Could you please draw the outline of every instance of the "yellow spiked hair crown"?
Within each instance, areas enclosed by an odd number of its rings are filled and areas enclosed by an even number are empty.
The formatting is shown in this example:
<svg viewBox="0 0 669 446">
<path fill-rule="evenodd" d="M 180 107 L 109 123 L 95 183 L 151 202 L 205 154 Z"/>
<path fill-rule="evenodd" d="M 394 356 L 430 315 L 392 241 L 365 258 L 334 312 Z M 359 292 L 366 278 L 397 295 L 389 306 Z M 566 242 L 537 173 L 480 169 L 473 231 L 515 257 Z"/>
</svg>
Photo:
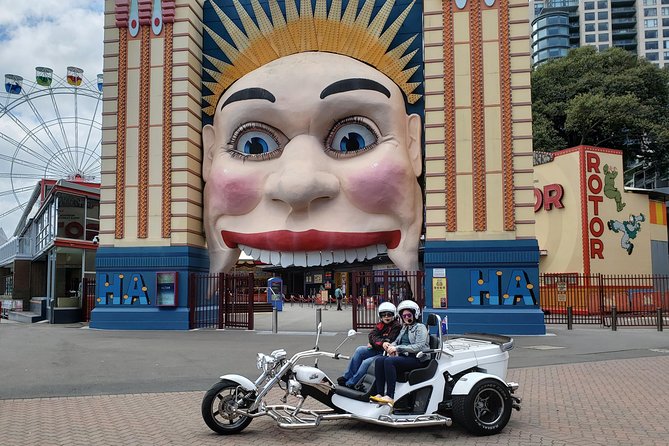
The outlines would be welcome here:
<svg viewBox="0 0 669 446">
<path fill-rule="evenodd" d="M 237 80 L 252 71 L 276 59 L 293 54 L 311 51 L 322 51 L 348 56 L 373 66 L 394 81 L 405 94 L 409 103 L 414 104 L 422 95 L 413 93 L 421 82 L 408 82 L 419 66 L 405 68 L 418 50 L 404 54 L 416 37 L 415 35 L 389 50 L 391 44 L 414 4 L 415 0 L 410 3 L 384 31 L 384 28 L 396 0 L 386 0 L 375 17 L 370 21 L 375 0 L 363 0 L 362 9 L 357 13 L 359 0 L 350 0 L 342 16 L 342 0 L 333 0 L 328 12 L 325 0 L 317 0 L 313 11 L 311 0 L 301 0 L 299 13 L 294 0 L 285 0 L 285 17 L 276 0 L 269 0 L 270 20 L 258 0 L 250 0 L 256 20 L 253 20 L 238 0 L 232 1 L 245 31 L 243 31 L 211 0 L 211 4 L 234 44 L 229 43 L 205 24 L 205 30 L 228 59 L 228 63 L 208 55 L 204 56 L 216 69 L 204 69 L 215 81 L 202 83 L 212 94 L 203 97 L 206 105 L 203 111 L 210 116 L 214 114 L 216 105 L 224 91 Z"/>
</svg>

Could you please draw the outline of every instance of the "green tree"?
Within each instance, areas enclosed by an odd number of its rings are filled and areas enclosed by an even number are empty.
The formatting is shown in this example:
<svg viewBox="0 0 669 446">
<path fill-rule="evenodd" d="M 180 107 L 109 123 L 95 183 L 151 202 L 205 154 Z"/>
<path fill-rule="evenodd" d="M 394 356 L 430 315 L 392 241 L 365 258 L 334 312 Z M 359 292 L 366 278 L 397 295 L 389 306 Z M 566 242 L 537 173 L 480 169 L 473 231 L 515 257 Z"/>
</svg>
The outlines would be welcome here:
<svg viewBox="0 0 669 446">
<path fill-rule="evenodd" d="M 566 57 L 554 60 L 540 66 L 532 73 L 533 121 L 533 135 L 534 149 L 538 151 L 554 151 L 582 144 L 623 150 L 626 162 L 636 161 L 663 166 L 669 165 L 669 71 L 658 67 L 630 52 L 617 48 L 612 48 L 598 53 L 594 47 L 586 46 L 570 51 Z"/>
</svg>

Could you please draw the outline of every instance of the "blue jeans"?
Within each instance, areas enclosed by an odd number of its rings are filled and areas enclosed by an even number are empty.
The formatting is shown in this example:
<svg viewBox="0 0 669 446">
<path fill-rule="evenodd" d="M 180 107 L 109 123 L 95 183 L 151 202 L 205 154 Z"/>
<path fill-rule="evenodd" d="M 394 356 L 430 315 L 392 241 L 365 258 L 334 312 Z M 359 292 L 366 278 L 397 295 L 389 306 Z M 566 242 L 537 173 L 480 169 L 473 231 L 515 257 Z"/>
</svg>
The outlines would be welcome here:
<svg viewBox="0 0 669 446">
<path fill-rule="evenodd" d="M 375 359 L 375 380 L 376 394 L 386 395 L 394 399 L 397 377 L 398 372 L 402 373 L 419 367 L 421 364 L 420 360 L 412 356 L 380 356 Z M 387 392 L 383 392 L 387 386 Z"/>
<path fill-rule="evenodd" d="M 381 351 L 365 346 L 358 346 L 356 349 L 350 361 L 348 368 L 342 376 L 347 379 L 346 384 L 348 387 L 353 386 L 364 376 L 375 357 L 381 354 Z"/>
</svg>

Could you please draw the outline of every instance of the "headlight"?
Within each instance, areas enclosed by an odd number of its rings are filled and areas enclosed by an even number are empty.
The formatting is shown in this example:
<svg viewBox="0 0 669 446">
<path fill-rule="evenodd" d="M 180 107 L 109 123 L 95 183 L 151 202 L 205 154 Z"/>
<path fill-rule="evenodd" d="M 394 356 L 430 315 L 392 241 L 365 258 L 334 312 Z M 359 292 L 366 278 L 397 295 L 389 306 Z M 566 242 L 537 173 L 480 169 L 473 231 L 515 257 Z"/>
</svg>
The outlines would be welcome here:
<svg viewBox="0 0 669 446">
<path fill-rule="evenodd" d="M 285 356 L 287 355 L 285 350 L 283 349 L 278 349 L 280 350 L 276 350 L 271 353 L 271 357 L 278 361 L 282 360 L 287 357 Z"/>
<path fill-rule="evenodd" d="M 257 367 L 258 369 L 264 371 L 262 372 L 267 372 L 273 368 L 276 361 L 275 359 L 262 353 L 258 353 L 257 358 Z"/>
<path fill-rule="evenodd" d="M 262 370 L 265 362 L 266 360 L 266 355 L 265 355 L 262 353 L 258 353 L 257 356 L 257 369 Z"/>
</svg>

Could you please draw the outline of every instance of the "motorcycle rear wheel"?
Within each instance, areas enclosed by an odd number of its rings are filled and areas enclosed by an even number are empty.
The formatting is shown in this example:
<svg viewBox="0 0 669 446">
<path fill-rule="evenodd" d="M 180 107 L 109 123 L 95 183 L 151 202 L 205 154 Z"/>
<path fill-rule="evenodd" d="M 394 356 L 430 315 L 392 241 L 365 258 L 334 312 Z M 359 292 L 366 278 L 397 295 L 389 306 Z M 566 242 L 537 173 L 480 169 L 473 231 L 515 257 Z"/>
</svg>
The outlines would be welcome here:
<svg viewBox="0 0 669 446">
<path fill-rule="evenodd" d="M 249 425 L 253 418 L 237 414 L 234 409 L 237 402 L 235 399 L 235 393 L 239 396 L 246 396 L 253 393 L 240 388 L 237 391 L 239 384 L 229 381 L 224 380 L 217 383 L 208 390 L 203 399 L 201 409 L 203 418 L 208 427 L 217 433 L 225 435 L 239 433 Z"/>
<path fill-rule="evenodd" d="M 512 407 L 511 395 L 507 387 L 495 379 L 484 379 L 474 385 L 468 395 L 457 395 L 453 396 L 452 412 L 454 420 L 472 434 L 481 436 L 497 434 L 505 427 L 510 418 Z"/>
</svg>

